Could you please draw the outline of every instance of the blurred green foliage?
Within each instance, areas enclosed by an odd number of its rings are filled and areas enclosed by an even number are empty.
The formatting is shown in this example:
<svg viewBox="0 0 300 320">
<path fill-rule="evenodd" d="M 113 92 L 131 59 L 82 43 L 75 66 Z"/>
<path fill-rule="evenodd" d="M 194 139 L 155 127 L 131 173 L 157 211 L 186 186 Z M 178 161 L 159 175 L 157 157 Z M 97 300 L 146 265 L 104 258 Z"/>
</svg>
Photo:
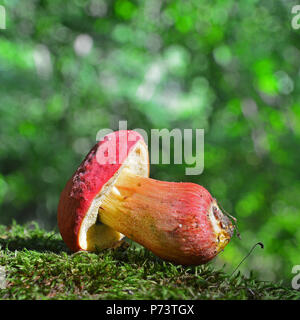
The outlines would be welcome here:
<svg viewBox="0 0 300 320">
<path fill-rule="evenodd" d="M 151 176 L 159 179 L 196 182 L 206 187 L 226 210 L 237 217 L 242 240 L 235 238 L 215 261 L 219 265 L 225 263 L 229 271 L 237 265 L 258 240 L 265 244 L 264 251 L 257 249 L 241 268 L 245 273 L 252 269 L 263 279 L 290 281 L 292 265 L 300 264 L 299 246 L 300 240 L 300 166 L 300 85 L 299 81 L 300 53 L 300 31 L 291 28 L 291 9 L 296 1 L 218 0 L 211 1 L 125 0 L 110 1 L 98 0 L 81 1 L 77 0 L 7 0 L 0 2 L 6 9 L 7 29 L 0 32 L 0 223 L 9 224 L 14 219 L 20 223 L 34 219 L 43 227 L 52 228 L 56 226 L 56 210 L 60 193 L 69 177 L 95 142 L 97 131 L 106 127 L 118 130 L 118 120 L 127 120 L 129 129 L 141 128 L 149 132 L 153 128 L 205 128 L 205 170 L 200 176 L 185 176 L 185 165 L 151 165 Z"/>
</svg>

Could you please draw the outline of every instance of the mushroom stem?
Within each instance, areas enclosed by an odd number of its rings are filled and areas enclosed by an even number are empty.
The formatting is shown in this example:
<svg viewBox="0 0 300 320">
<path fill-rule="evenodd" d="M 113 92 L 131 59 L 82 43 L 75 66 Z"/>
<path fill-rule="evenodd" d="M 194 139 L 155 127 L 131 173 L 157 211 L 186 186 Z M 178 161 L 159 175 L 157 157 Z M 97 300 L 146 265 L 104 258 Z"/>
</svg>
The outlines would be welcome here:
<svg viewBox="0 0 300 320">
<path fill-rule="evenodd" d="M 165 182 L 143 177 L 133 174 L 128 169 L 123 169 L 111 190 L 105 197 L 99 209 L 99 220 L 119 232 L 149 249 L 161 258 L 180 264 L 198 264 L 205 263 L 215 257 L 229 242 L 233 232 L 233 226 L 227 216 L 223 215 L 216 202 L 205 188 L 193 183 L 187 183 Z"/>
</svg>

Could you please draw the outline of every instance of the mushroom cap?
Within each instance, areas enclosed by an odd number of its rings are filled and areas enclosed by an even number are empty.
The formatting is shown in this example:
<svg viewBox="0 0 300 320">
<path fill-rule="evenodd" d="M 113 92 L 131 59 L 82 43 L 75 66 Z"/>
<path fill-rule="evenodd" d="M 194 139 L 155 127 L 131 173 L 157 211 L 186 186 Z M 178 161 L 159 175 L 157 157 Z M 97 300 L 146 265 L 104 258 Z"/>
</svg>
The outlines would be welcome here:
<svg viewBox="0 0 300 320">
<path fill-rule="evenodd" d="M 68 181 L 61 194 L 58 209 L 57 217 L 59 230 L 64 241 L 72 251 L 86 250 L 93 251 L 97 249 L 103 249 L 115 246 L 124 236 L 120 233 L 103 224 L 98 222 L 98 210 L 105 195 L 113 186 L 114 182 L 123 168 L 129 169 L 133 173 L 145 177 L 149 177 L 149 160 L 148 149 L 143 138 L 138 132 L 130 130 L 123 130 L 110 133 L 93 147 L 73 175 Z"/>
</svg>

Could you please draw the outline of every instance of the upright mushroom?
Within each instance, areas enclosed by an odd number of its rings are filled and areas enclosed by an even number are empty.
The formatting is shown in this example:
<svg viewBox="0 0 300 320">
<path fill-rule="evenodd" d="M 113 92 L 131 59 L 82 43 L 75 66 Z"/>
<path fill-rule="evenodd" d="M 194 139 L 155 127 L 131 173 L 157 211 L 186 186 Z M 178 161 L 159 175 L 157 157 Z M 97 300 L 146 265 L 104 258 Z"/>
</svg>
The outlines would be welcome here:
<svg viewBox="0 0 300 320">
<path fill-rule="evenodd" d="M 215 257 L 230 241 L 234 228 L 230 220 L 222 213 L 216 201 L 204 187 L 193 183 L 164 182 L 149 178 L 149 169 L 148 150 L 141 135 L 134 131 L 119 131 L 110 134 L 94 146 L 67 184 L 61 195 L 58 210 L 58 224 L 62 237 L 71 250 L 75 251 L 82 250 L 92 251 L 111 247 L 118 243 L 124 235 L 144 246 L 163 259 L 185 265 L 195 265 L 205 263 Z"/>
</svg>

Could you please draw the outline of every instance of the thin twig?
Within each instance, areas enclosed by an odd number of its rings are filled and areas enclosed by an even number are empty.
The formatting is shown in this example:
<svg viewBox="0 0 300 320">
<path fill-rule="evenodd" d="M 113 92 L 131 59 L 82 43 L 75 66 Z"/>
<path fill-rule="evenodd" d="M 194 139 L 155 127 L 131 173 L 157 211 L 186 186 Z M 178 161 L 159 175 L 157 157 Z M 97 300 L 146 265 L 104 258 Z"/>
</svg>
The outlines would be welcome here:
<svg viewBox="0 0 300 320">
<path fill-rule="evenodd" d="M 229 278 L 233 277 L 232 276 L 240 266 L 248 257 L 250 255 L 257 245 L 259 245 L 262 249 L 264 248 L 264 244 L 261 242 L 259 242 L 254 245 L 253 246 L 246 256 L 245 256 L 235 269 L 234 269 Z"/>
</svg>

